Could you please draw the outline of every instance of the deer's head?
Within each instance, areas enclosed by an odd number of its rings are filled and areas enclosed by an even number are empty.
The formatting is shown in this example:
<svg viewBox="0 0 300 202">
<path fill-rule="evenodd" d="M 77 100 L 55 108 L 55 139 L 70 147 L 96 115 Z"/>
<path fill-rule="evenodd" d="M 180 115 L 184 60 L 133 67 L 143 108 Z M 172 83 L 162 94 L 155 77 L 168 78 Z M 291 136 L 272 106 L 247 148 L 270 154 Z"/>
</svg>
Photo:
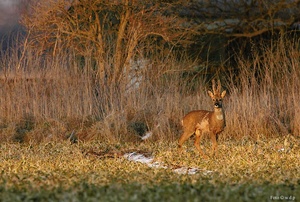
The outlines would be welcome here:
<svg viewBox="0 0 300 202">
<path fill-rule="evenodd" d="M 226 94 L 226 90 L 222 91 L 222 94 L 221 91 L 221 84 L 220 80 L 218 80 L 218 84 L 216 88 L 215 81 L 216 80 L 212 80 L 212 88 L 213 92 L 209 91 L 208 90 L 208 94 L 211 98 L 214 104 L 214 108 L 222 108 L 222 101 Z"/>
</svg>

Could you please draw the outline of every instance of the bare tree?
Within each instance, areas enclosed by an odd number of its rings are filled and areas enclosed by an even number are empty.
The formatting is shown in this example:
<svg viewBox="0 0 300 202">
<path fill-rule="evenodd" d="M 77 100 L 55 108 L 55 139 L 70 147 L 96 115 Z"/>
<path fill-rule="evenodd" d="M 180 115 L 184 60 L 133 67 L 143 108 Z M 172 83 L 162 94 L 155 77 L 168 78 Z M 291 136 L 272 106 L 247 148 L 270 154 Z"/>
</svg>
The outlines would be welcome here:
<svg viewBox="0 0 300 202">
<path fill-rule="evenodd" d="M 135 57 L 137 45 L 150 36 L 156 36 L 169 43 L 178 43 L 187 40 L 189 35 L 193 34 L 194 28 L 182 26 L 185 21 L 172 11 L 179 1 L 156 1 L 117 0 L 113 1 L 98 0 L 92 1 L 87 0 L 67 1 L 54 0 L 43 2 L 39 1 L 31 3 L 31 12 L 24 15 L 22 21 L 31 34 L 32 43 L 41 47 L 41 51 L 51 50 L 53 56 L 64 48 L 76 50 L 78 54 L 86 55 L 91 53 L 97 62 L 97 74 L 100 81 L 106 84 L 118 84 L 122 81 L 126 81 L 126 76 L 130 67 L 129 63 Z M 170 11 L 173 12 L 171 16 Z"/>
</svg>

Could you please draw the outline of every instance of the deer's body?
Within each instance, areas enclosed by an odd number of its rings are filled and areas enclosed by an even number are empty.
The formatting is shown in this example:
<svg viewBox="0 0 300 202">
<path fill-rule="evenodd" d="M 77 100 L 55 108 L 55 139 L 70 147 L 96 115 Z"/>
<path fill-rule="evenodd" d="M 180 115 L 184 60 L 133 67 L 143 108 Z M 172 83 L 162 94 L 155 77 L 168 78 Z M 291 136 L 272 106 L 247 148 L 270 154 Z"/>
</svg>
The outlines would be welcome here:
<svg viewBox="0 0 300 202">
<path fill-rule="evenodd" d="M 217 153 L 217 140 L 218 134 L 222 132 L 226 126 L 225 117 L 224 111 L 222 107 L 222 100 L 226 93 L 226 91 L 220 92 L 221 88 L 220 81 L 217 89 L 215 88 L 215 84 L 213 80 L 213 93 L 210 91 L 208 91 L 209 96 L 211 97 L 214 103 L 214 111 L 198 110 L 189 112 L 182 120 L 183 131 L 184 131 L 179 140 L 178 145 L 181 150 L 181 148 L 183 143 L 190 137 L 194 134 L 196 135 L 194 144 L 196 148 L 202 156 L 207 157 L 203 152 L 200 147 L 200 143 L 201 137 L 204 133 L 208 133 L 210 136 L 212 141 L 212 145 L 213 153 Z"/>
</svg>

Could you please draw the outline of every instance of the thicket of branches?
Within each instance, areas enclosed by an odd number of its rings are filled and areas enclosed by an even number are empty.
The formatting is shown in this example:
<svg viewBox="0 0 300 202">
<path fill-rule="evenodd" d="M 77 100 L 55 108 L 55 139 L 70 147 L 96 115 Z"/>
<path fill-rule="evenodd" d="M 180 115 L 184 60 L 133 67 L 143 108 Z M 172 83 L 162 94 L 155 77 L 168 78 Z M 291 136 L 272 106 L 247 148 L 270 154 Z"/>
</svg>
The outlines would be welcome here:
<svg viewBox="0 0 300 202">
<path fill-rule="evenodd" d="M 199 43 L 201 37 L 206 36 L 222 35 L 231 41 L 242 36 L 249 38 L 261 35 L 267 32 L 284 34 L 286 30 L 299 27 L 300 0 L 295 1 L 243 0 L 238 1 L 234 0 L 215 1 L 193 0 L 188 1 L 176 0 L 148 1 L 126 0 L 117 0 L 113 1 L 101 0 L 92 1 L 86 0 L 67 1 L 63 0 L 53 1 L 42 1 L 29 0 L 27 6 L 28 12 L 24 13 L 22 21 L 29 34 L 30 45 L 37 47 L 41 54 L 54 55 L 65 49 L 75 51 L 79 58 L 79 62 L 85 62 L 85 58 L 91 55 L 93 57 L 95 74 L 100 83 L 106 85 L 118 85 L 127 83 L 131 64 L 137 57 L 145 54 L 152 55 L 154 49 L 159 46 L 163 47 L 167 45 L 170 51 L 175 46 L 185 49 L 190 47 L 191 43 L 197 52 L 208 52 L 207 47 L 214 49 L 225 48 L 228 43 L 224 42 L 223 47 L 213 47 L 215 38 L 206 39 L 198 44 L 194 44 L 195 40 Z"/>
<path fill-rule="evenodd" d="M 78 56 L 82 56 L 80 60 L 85 60 L 85 56 L 92 56 L 95 63 L 95 73 L 101 84 L 116 85 L 127 82 L 127 75 L 129 71 L 131 63 L 135 58 L 137 54 L 145 54 L 142 52 L 147 51 L 159 41 L 167 42 L 173 45 L 178 44 L 187 43 L 190 35 L 193 34 L 194 28 L 183 26 L 184 21 L 172 8 L 178 6 L 176 1 L 175 3 L 148 1 L 133 1 L 129 0 L 115 1 L 109 1 L 97 0 L 95 1 L 83 0 L 71 2 L 64 1 L 42 2 L 38 1 L 33 3 L 31 8 L 32 12 L 24 16 L 23 21 L 29 32 L 32 45 L 40 47 L 40 51 L 54 56 L 61 51 L 66 49 L 75 51 Z M 147 46 L 142 43 L 147 41 Z"/>
<path fill-rule="evenodd" d="M 281 0 L 227 0 L 215 0 L 211 1 L 191 1 L 191 5 L 186 9 L 186 15 L 193 18 L 195 22 L 204 33 L 217 34 L 223 34 L 232 37 L 252 37 L 257 36 L 269 31 L 273 32 L 277 30 L 284 30 L 296 28 L 295 26 L 299 26 L 300 16 L 299 17 L 300 5 L 300 1 L 298 0 L 285 1 Z"/>
</svg>

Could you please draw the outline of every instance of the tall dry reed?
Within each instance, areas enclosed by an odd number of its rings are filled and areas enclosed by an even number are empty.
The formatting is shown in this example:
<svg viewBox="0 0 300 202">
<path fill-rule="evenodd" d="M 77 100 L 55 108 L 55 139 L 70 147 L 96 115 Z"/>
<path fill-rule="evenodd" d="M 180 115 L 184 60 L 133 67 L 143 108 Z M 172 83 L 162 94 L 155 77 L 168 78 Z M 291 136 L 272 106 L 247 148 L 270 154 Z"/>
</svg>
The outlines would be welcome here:
<svg viewBox="0 0 300 202">
<path fill-rule="evenodd" d="M 195 73 L 196 62 L 190 60 L 188 56 L 179 59 L 172 54 L 146 59 L 142 57 L 132 62 L 132 69 L 126 73 L 128 83 L 121 88 L 114 86 L 103 86 L 97 79 L 96 63 L 90 57 L 86 57 L 84 63 L 71 51 L 63 51 L 55 56 L 37 54 L 33 48 L 27 47 L 25 51 L 19 46 L 4 55 L 0 62 L 1 70 L 0 105 L 1 135 L 3 136 L 13 124 L 11 135 L 19 133 L 21 128 L 25 135 L 46 125 L 53 124 L 53 120 L 63 126 L 63 130 L 52 132 L 42 130 L 44 138 L 51 134 L 65 137 L 74 131 L 84 138 L 95 136 L 104 140 L 115 141 L 137 140 L 148 131 L 153 131 L 153 139 L 172 140 L 178 138 L 181 129 L 180 120 L 188 111 L 196 109 L 213 109 L 206 92 L 210 87 L 210 78 L 205 76 L 205 69 Z M 241 137 L 248 136 L 252 137 L 293 134 L 298 136 L 300 129 L 299 122 L 300 105 L 297 103 L 300 96 L 300 78 L 299 43 L 286 41 L 280 41 L 271 48 L 267 47 L 261 52 L 252 52 L 252 59 L 247 60 L 240 58 L 238 62 L 239 75 L 228 74 L 219 75 L 229 94 L 224 102 L 226 111 L 227 127 L 222 137 Z M 18 124 L 28 122 L 32 123 L 29 128 L 27 124 Z"/>
<path fill-rule="evenodd" d="M 238 68 L 240 72 L 238 80 L 228 79 L 228 86 L 230 94 L 227 107 L 228 120 L 227 131 L 238 136 L 250 135 L 256 137 L 261 136 L 284 135 L 290 134 L 299 135 L 300 127 L 300 120 L 298 115 L 300 111 L 300 106 L 297 102 L 300 95 L 299 87 L 300 83 L 300 52 L 299 41 L 293 42 L 286 39 L 281 39 L 270 47 L 263 47 L 261 52 L 255 51 L 252 54 L 252 59 L 244 60 L 242 58 L 238 60 Z"/>
</svg>

